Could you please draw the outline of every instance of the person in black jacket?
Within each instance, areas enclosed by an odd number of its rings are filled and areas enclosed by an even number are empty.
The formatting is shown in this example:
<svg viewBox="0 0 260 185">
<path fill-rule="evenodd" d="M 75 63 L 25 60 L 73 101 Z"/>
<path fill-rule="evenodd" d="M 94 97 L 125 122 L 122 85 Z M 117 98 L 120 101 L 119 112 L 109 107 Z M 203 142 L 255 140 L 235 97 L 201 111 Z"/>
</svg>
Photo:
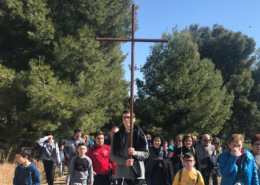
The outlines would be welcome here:
<svg viewBox="0 0 260 185">
<path fill-rule="evenodd" d="M 166 150 L 164 149 L 163 148 L 164 139 L 163 139 L 162 135 L 158 134 L 157 134 L 153 136 L 152 141 L 153 147 L 152 145 L 149 149 L 149 157 L 147 160 L 146 166 L 146 170 L 145 177 L 147 185 L 152 185 L 152 179 L 154 170 L 153 170 L 155 166 L 159 166 L 162 167 L 162 165 L 161 161 L 166 158 L 168 157 Z"/>
<path fill-rule="evenodd" d="M 195 141 L 194 142 L 193 135 L 191 134 L 187 134 L 183 137 L 183 141 L 184 145 L 182 147 L 178 148 L 174 154 L 173 159 L 175 164 L 174 165 L 176 170 L 179 170 L 183 168 L 182 162 L 184 155 L 184 154 L 189 152 L 193 154 L 196 162 L 195 167 L 199 172 L 200 170 L 200 164 L 197 155 L 193 146 Z"/>
<path fill-rule="evenodd" d="M 159 166 L 156 165 L 153 169 L 153 173 L 152 176 L 153 176 L 151 185 L 172 185 L 174 180 L 174 172 L 172 163 L 170 159 L 169 158 L 165 158 L 167 159 L 163 159 L 160 163 L 162 164 Z"/>
</svg>

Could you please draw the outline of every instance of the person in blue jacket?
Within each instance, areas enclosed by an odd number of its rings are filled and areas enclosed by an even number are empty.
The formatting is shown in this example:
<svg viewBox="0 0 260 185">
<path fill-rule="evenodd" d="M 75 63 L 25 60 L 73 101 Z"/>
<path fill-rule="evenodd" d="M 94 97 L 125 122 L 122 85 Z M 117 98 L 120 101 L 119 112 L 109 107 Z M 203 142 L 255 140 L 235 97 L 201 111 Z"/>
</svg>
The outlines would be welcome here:
<svg viewBox="0 0 260 185">
<path fill-rule="evenodd" d="M 221 183 L 221 185 L 259 185 L 259 183 L 258 176 L 254 159 L 253 155 L 243 147 L 244 138 L 243 135 L 239 134 L 232 134 L 232 135 L 229 139 L 228 144 L 229 148 L 228 151 L 222 153 L 220 156 L 219 160 L 220 172 L 222 176 Z"/>
<path fill-rule="evenodd" d="M 33 162 L 31 162 L 27 159 L 31 156 L 31 151 L 29 147 L 22 147 L 18 149 L 16 153 L 16 159 L 19 165 L 16 167 L 13 181 L 13 185 L 40 185 L 41 183 L 40 175 L 39 171 Z"/>
</svg>

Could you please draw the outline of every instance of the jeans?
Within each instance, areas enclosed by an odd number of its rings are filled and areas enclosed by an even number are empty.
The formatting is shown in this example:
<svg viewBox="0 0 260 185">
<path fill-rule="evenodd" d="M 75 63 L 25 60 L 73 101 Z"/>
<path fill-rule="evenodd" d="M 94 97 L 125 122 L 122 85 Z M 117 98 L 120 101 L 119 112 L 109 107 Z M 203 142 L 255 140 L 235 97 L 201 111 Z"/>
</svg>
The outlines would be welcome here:
<svg viewBox="0 0 260 185">
<path fill-rule="evenodd" d="M 151 174 L 147 172 L 145 173 L 145 177 L 147 185 L 152 185 L 152 174 Z"/>
<path fill-rule="evenodd" d="M 64 172 L 64 168 L 65 164 L 64 161 L 62 161 L 59 167 L 60 167 L 60 174 L 63 174 Z"/>
</svg>

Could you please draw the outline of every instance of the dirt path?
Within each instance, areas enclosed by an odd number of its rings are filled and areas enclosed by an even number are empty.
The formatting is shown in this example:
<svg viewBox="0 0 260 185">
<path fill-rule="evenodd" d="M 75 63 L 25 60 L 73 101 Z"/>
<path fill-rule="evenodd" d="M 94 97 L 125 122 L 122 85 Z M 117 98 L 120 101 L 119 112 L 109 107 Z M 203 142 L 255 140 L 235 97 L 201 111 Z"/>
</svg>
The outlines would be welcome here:
<svg viewBox="0 0 260 185">
<path fill-rule="evenodd" d="M 67 172 L 65 169 L 64 174 L 61 178 L 60 176 L 55 177 L 54 185 L 65 185 L 66 184 L 66 180 Z M 41 183 L 41 185 L 48 185 L 47 181 L 46 183 Z"/>
</svg>

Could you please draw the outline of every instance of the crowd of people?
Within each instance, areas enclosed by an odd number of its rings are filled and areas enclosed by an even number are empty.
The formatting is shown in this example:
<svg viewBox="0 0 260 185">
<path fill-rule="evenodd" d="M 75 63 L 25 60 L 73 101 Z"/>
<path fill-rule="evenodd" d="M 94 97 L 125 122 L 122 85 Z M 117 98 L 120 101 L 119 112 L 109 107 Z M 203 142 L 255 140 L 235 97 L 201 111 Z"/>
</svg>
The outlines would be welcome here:
<svg viewBox="0 0 260 185">
<path fill-rule="evenodd" d="M 125 110 L 122 114 L 122 120 L 123 124 L 121 127 L 113 126 L 106 137 L 103 132 L 99 131 L 94 134 L 94 142 L 90 139 L 88 135 L 82 134 L 79 129 L 75 129 L 73 136 L 69 137 L 64 145 L 60 145 L 54 140 L 51 132 L 46 133 L 45 137 L 39 139 L 38 143 L 41 147 L 39 154 L 39 160 L 43 160 L 44 168 L 48 185 L 53 185 L 56 165 L 60 166 L 60 175 L 62 176 L 64 172 L 64 165 L 68 165 L 68 171 L 66 179 L 66 185 L 137 185 L 143 184 L 145 179 L 147 185 L 189 185 L 193 184 L 204 185 L 218 185 L 218 178 L 221 174 L 221 185 L 259 185 L 260 165 L 260 134 L 255 135 L 251 138 L 252 152 L 243 148 L 244 138 L 242 134 L 234 134 L 230 136 L 228 143 L 228 150 L 222 153 L 220 142 L 218 138 L 211 139 L 210 135 L 205 134 L 198 139 L 191 134 L 179 135 L 175 137 L 175 141 L 171 138 L 166 142 L 161 134 L 150 135 L 146 135 L 141 128 L 133 124 L 133 137 L 132 147 L 130 147 L 130 110 Z M 40 184 L 40 174 L 34 163 L 29 161 L 31 152 L 29 147 L 23 147 L 18 150 L 16 154 L 16 159 L 19 164 L 15 171 L 13 185 L 21 185 L 28 184 L 36 185 Z M 133 113 L 133 123 L 135 122 L 135 116 Z"/>
</svg>

